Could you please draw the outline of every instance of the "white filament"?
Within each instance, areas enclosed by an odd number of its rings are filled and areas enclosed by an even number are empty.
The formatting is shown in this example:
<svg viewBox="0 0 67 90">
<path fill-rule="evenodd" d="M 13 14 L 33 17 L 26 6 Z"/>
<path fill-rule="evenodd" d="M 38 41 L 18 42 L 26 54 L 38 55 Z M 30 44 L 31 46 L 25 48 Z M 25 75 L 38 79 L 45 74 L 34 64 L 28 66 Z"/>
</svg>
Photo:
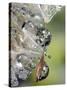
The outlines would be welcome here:
<svg viewBox="0 0 67 90">
<path fill-rule="evenodd" d="M 39 3 L 38 7 L 40 11 L 45 23 L 49 23 L 57 12 L 61 10 L 62 6 L 57 6 L 49 5 L 51 6 L 47 5 L 40 5 Z"/>
</svg>

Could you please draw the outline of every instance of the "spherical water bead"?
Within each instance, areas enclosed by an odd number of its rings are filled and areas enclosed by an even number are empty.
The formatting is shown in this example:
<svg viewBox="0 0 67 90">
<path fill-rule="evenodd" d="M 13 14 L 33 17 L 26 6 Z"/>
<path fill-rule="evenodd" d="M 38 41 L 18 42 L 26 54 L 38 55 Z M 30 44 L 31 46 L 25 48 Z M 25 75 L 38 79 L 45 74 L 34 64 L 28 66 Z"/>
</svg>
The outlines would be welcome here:
<svg viewBox="0 0 67 90">
<path fill-rule="evenodd" d="M 43 70 L 41 72 L 40 77 L 39 75 L 38 80 L 42 80 L 46 78 L 47 78 L 47 77 L 49 73 L 49 68 L 46 64 L 43 68 Z"/>
<path fill-rule="evenodd" d="M 28 77 L 29 71 L 24 69 L 24 70 L 19 72 L 19 78 L 23 80 L 26 80 Z"/>
<path fill-rule="evenodd" d="M 28 75 L 22 72 L 24 71 L 20 71 L 19 75 L 19 79 L 26 80 L 27 76 Z"/>
<path fill-rule="evenodd" d="M 16 79 L 12 79 L 11 82 L 11 87 L 14 87 L 19 85 L 19 83 L 17 79 L 16 77 Z"/>
<path fill-rule="evenodd" d="M 44 77 L 44 80 L 48 75 L 49 71 L 49 67 L 48 66 L 44 66 L 43 69 L 42 73 L 42 77 Z"/>
<path fill-rule="evenodd" d="M 31 68 L 34 69 L 36 65 L 35 63 L 31 63 Z"/>
</svg>

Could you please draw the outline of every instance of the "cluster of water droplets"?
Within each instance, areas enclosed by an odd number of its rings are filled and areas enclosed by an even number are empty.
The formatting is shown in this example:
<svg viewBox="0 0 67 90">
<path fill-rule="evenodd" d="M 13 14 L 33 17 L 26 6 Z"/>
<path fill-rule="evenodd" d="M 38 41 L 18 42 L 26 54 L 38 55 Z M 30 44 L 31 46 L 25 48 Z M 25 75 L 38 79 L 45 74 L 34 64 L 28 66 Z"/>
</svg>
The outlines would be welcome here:
<svg viewBox="0 0 67 90">
<path fill-rule="evenodd" d="M 20 82 L 19 81 L 20 78 L 22 81 L 27 79 L 30 75 L 32 73 L 32 69 L 36 67 L 36 65 L 39 61 L 40 56 L 41 57 L 43 50 L 46 54 L 47 45 L 48 46 L 51 40 L 51 33 L 45 28 L 44 23 L 48 23 L 56 13 L 57 12 L 60 10 L 61 6 L 57 6 L 49 5 L 51 6 L 46 5 L 42 5 L 26 4 L 12 3 L 11 10 L 11 36 L 12 40 L 16 40 L 13 42 L 17 42 L 18 39 L 16 39 L 14 38 L 16 38 L 16 33 L 15 35 L 16 31 L 14 30 L 18 29 L 20 33 L 17 34 L 19 34 L 19 45 L 18 43 L 17 48 L 20 48 L 18 49 L 20 50 L 16 51 L 15 52 L 13 48 L 10 52 L 11 52 L 11 78 L 10 76 L 11 80 L 11 86 L 18 86 Z M 15 44 L 17 43 L 13 43 Z"/>
</svg>

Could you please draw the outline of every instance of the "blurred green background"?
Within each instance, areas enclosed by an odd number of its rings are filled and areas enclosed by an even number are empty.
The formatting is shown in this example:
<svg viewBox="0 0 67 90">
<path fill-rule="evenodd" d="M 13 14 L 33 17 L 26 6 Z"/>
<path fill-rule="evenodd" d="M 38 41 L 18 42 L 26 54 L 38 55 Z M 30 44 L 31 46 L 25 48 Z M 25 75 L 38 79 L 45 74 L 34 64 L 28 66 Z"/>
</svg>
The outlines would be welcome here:
<svg viewBox="0 0 67 90">
<path fill-rule="evenodd" d="M 46 61 L 48 65 L 50 70 L 49 69 L 49 74 L 47 78 L 41 81 L 37 82 L 35 82 L 35 70 L 31 71 L 33 72 L 30 77 L 29 77 L 27 81 L 26 80 L 24 84 L 22 82 L 23 86 L 25 84 L 25 86 L 30 86 L 28 85 L 36 86 L 47 85 L 64 84 L 65 82 L 65 7 L 63 7 L 61 11 L 56 14 L 51 21 L 51 22 L 45 25 L 47 29 L 51 32 L 52 36 L 52 39 L 50 45 L 49 45 L 47 50 L 47 54 L 51 56 L 51 59 L 47 58 L 49 57 L 45 57 L 46 59 Z"/>
</svg>

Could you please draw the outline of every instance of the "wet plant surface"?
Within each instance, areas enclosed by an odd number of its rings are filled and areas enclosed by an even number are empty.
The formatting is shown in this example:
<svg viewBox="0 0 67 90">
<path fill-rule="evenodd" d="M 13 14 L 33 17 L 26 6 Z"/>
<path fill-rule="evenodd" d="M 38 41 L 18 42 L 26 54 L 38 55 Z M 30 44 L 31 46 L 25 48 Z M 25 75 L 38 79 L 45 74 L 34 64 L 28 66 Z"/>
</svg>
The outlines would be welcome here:
<svg viewBox="0 0 67 90">
<path fill-rule="evenodd" d="M 11 64 L 9 65 L 11 66 L 10 71 L 10 81 L 11 85 L 10 86 L 14 87 L 21 86 L 44 85 L 59 84 L 63 84 L 64 82 L 64 75 L 65 71 L 64 66 L 65 62 L 64 50 L 64 15 L 64 6 L 62 9 L 61 6 L 47 5 L 42 5 L 28 4 L 12 3 L 11 6 L 10 11 L 11 9 L 11 26 L 10 33 L 9 33 L 11 37 L 11 47 L 10 51 L 9 51 L 11 55 L 10 60 Z M 41 65 L 42 69 L 40 75 L 41 76 L 38 76 L 39 81 L 37 83 L 36 80 L 36 66 L 40 61 L 43 53 L 45 54 L 42 56 L 46 57 L 42 59 L 44 60 L 38 65 Z M 43 66 L 43 61 L 45 61 Z M 46 62 L 48 63 L 45 64 L 45 62 Z M 47 72 L 47 77 L 46 75 Z M 53 17 L 54 15 L 54 19 Z M 48 72 L 49 70 L 49 74 Z"/>
</svg>

